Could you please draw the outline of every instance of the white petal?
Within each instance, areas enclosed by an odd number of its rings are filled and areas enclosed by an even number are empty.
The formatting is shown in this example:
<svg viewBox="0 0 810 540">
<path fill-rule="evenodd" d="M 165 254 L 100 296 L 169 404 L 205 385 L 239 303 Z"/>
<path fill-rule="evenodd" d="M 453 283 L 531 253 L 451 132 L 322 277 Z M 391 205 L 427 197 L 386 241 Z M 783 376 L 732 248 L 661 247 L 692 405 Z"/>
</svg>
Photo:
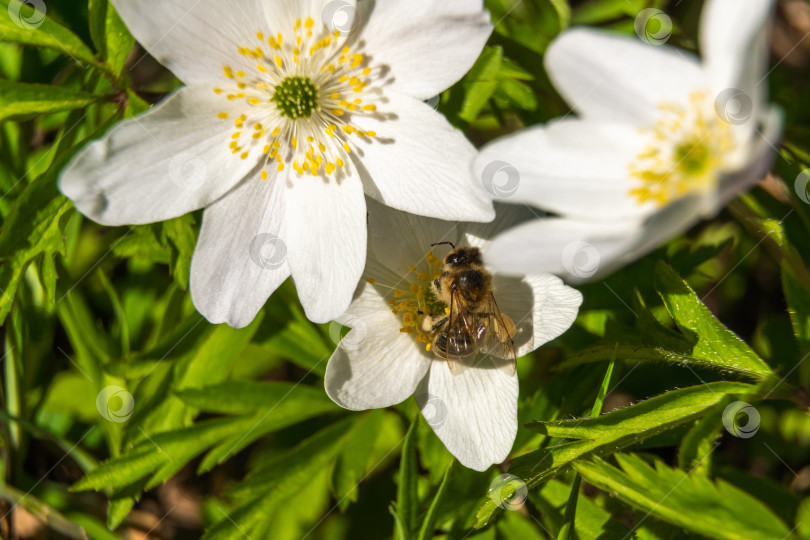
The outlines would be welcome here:
<svg viewBox="0 0 810 540">
<path fill-rule="evenodd" d="M 484 367 L 471 367 L 458 375 L 452 376 L 446 362 L 432 362 L 428 375 L 416 390 L 415 397 L 424 417 L 445 446 L 464 466 L 481 471 L 506 459 L 513 445 L 517 429 L 518 380 L 516 375 L 509 376 L 499 369 L 488 369 Z"/>
<path fill-rule="evenodd" d="M 651 204 L 641 204 L 629 192 L 638 186 L 638 181 L 629 177 L 629 167 L 643 149 L 646 140 L 630 124 L 610 123 L 570 118 L 556 121 L 545 127 L 533 127 L 499 139 L 483 148 L 474 165 L 475 174 L 502 200 L 512 203 L 525 202 L 545 210 L 573 217 L 581 217 L 593 220 L 611 220 L 621 217 L 641 216 L 649 214 L 655 207 Z"/>
<path fill-rule="evenodd" d="M 177 0 L 113 0 L 114 5 L 131 32 L 150 54 L 187 84 L 220 82 L 224 80 L 223 66 L 231 66 L 235 71 L 246 68 L 255 70 L 255 62 L 237 52 L 239 47 L 254 48 L 259 45 L 257 31 L 271 36 L 280 33 L 290 40 L 296 19 L 311 16 L 319 25 L 325 7 L 331 0 L 308 0 L 304 2 L 268 2 L 261 0 L 242 0 L 237 4 L 229 1 L 203 0 L 188 2 Z M 355 0 L 340 0 L 352 8 Z"/>
<path fill-rule="evenodd" d="M 379 107 L 380 114 L 373 116 L 356 116 L 351 122 L 361 130 L 377 132 L 373 140 L 368 138 L 358 139 L 351 155 L 363 178 L 366 193 L 386 205 L 415 214 L 456 221 L 490 221 L 494 216 L 492 205 L 482 185 L 473 178 L 470 168 L 477 151 L 472 144 L 440 114 L 425 104 L 411 97 L 389 90 L 385 93 L 387 104 Z"/>
<path fill-rule="evenodd" d="M 522 276 L 528 274 L 550 273 L 563 277 L 566 281 L 574 283 L 597 279 L 613 270 L 631 251 L 644 233 L 645 227 L 643 222 L 633 221 L 610 223 L 591 222 L 568 219 L 545 218 L 529 222 L 504 232 L 491 241 L 484 250 L 484 257 L 490 267 L 505 275 Z"/>
<path fill-rule="evenodd" d="M 337 180 L 291 174 L 286 191 L 286 237 L 288 248 L 288 260 L 299 297 L 309 319 L 318 323 L 328 322 L 343 313 L 348 307 L 361 276 L 365 262 L 367 237 L 366 220 L 366 207 L 362 184 L 356 176 Z"/>
<path fill-rule="evenodd" d="M 283 185 L 276 179 L 264 181 L 255 176 L 246 180 L 220 200 L 206 209 L 197 245 L 192 259 L 190 284 L 192 300 L 199 311 L 212 323 L 225 323 L 240 329 L 250 323 L 272 293 L 290 274 L 286 258 Z"/>
<path fill-rule="evenodd" d="M 432 358 L 420 352 L 412 337 L 399 331 L 401 325 L 397 317 L 392 313 L 383 293 L 373 286 L 365 282 L 346 314 L 338 318 L 341 323 L 352 328 L 339 344 L 328 363 L 325 376 L 325 389 L 331 399 L 344 408 L 355 410 L 386 407 L 402 402 L 413 394 L 418 384 L 425 377 Z"/>
<path fill-rule="evenodd" d="M 440 93 L 462 78 L 475 62 L 492 30 L 489 15 L 484 11 L 480 0 L 454 0 L 438 2 L 434 0 L 378 0 L 359 3 L 358 23 L 362 26 L 357 40 L 365 43 L 364 49 L 371 57 L 374 65 L 385 65 L 391 69 L 391 88 L 424 101 Z"/>
<path fill-rule="evenodd" d="M 398 280 L 388 284 L 394 286 L 410 273 L 409 266 L 419 264 L 431 249 L 431 244 L 443 242 L 459 243 L 459 235 L 456 223 L 418 216 L 390 208 L 371 198 L 367 198 L 368 208 L 369 240 L 370 261 L 377 261 L 390 271 Z M 380 281 L 380 276 L 366 274 Z"/>
<path fill-rule="evenodd" d="M 560 278 L 549 274 L 540 274 L 530 275 L 522 278 L 505 276 L 497 274 L 493 276 L 493 292 L 501 312 L 510 316 L 516 324 L 517 330 L 513 339 L 518 357 L 525 355 L 565 332 L 574 322 L 583 299 L 580 292 L 564 284 Z"/>
<path fill-rule="evenodd" d="M 658 105 L 663 102 L 686 103 L 690 93 L 705 86 L 706 79 L 699 63 L 691 54 L 669 46 L 647 44 L 636 38 L 595 30 L 578 28 L 566 31 L 553 41 L 546 52 L 545 63 L 549 76 L 560 93 L 573 108 L 586 118 L 647 124 L 653 120 Z"/>
<path fill-rule="evenodd" d="M 483 250 L 490 241 L 503 231 L 544 216 L 543 212 L 529 206 L 520 204 L 509 204 L 497 201 L 494 205 L 496 213 L 495 219 L 487 223 L 467 223 L 459 224 L 464 238 L 465 245 L 478 247 Z"/>
<path fill-rule="evenodd" d="M 758 50 L 752 50 L 757 38 L 765 32 L 765 26 L 772 11 L 774 2 L 770 0 L 710 0 L 705 3 L 700 26 L 700 41 L 702 58 L 708 70 L 714 88 L 717 92 L 730 88 L 737 88 L 748 93 L 752 90 L 746 82 L 744 72 L 751 67 L 759 79 L 752 81 L 756 84 L 763 75 L 766 61 L 767 43 L 762 43 Z"/>
<path fill-rule="evenodd" d="M 159 105 L 143 115 L 117 124 L 101 139 L 92 143 L 78 153 L 61 174 L 59 185 L 62 192 L 71 199 L 82 213 L 94 220 L 105 225 L 142 224 L 174 218 L 212 203 L 243 179 L 257 164 L 252 160 L 241 160 L 228 148 L 231 123 L 217 118 L 220 104 L 213 102 L 214 95 L 209 88 L 181 88 Z"/>
</svg>

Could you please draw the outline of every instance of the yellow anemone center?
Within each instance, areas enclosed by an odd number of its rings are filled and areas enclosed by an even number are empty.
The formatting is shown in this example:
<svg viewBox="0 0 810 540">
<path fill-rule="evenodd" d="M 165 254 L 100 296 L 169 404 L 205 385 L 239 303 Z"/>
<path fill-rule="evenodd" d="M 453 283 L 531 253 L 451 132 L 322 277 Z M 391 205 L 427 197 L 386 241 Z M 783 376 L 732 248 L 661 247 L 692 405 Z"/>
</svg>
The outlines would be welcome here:
<svg viewBox="0 0 810 540">
<path fill-rule="evenodd" d="M 318 32 L 312 18 L 298 19 L 290 31 L 266 36 L 262 31 L 256 32 L 256 43 L 238 47 L 237 53 L 245 59 L 236 67 L 222 66 L 226 82 L 213 90 L 230 102 L 228 110 L 217 113 L 219 119 L 233 121 L 234 129 L 229 144 L 232 153 L 245 160 L 255 152 L 263 156 L 262 179 L 268 179 L 268 167 L 272 165 L 280 172 L 289 164 L 300 176 L 308 173 L 313 176 L 338 174 L 349 160 L 349 155 L 359 139 L 369 141 L 377 135 L 374 131 L 358 129 L 352 122 L 358 116 L 375 115 L 381 94 L 370 89 L 373 70 L 364 55 L 340 44 L 340 31 L 330 33 L 324 25 Z"/>
<path fill-rule="evenodd" d="M 730 125 L 715 114 L 707 93 L 702 91 L 691 94 L 688 105 L 665 103 L 658 107 L 660 115 L 655 125 L 642 129 L 642 134 L 648 137 L 647 144 L 628 168 L 630 176 L 638 181 L 639 185 L 629 193 L 641 203 L 652 201 L 661 207 L 687 195 L 705 193 L 715 188 L 726 157 L 735 145 Z"/>
</svg>

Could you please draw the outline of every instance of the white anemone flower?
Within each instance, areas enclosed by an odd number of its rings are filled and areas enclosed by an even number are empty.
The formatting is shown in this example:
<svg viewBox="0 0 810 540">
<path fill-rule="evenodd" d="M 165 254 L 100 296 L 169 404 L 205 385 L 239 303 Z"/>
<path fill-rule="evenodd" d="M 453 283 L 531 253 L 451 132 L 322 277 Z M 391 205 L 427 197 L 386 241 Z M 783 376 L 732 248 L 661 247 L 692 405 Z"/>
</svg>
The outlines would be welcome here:
<svg viewBox="0 0 810 540">
<path fill-rule="evenodd" d="M 511 450 L 517 430 L 518 377 L 502 367 L 504 363 L 478 358 L 469 367 L 454 375 L 447 362 L 430 350 L 433 336 L 418 331 L 419 316 L 447 313 L 431 292 L 431 281 L 442 274 L 442 259 L 451 249 L 446 246 L 430 246 L 438 241 L 482 249 L 496 231 L 528 219 L 532 215 L 526 208 L 502 204 L 494 222 L 489 224 L 452 223 L 399 212 L 369 201 L 369 251 L 364 277 L 346 314 L 337 319 L 339 323 L 352 328 L 340 342 L 327 365 L 325 383 L 327 394 L 339 405 L 353 411 L 396 405 L 414 394 L 423 416 L 446 447 L 464 466 L 485 471 L 491 464 L 503 462 Z M 575 320 L 583 298 L 579 292 L 563 284 L 559 278 L 548 274 L 508 277 L 493 272 L 492 292 L 501 313 L 512 319 L 516 326 L 513 342 L 517 357 L 525 355 L 565 332 Z"/>
<path fill-rule="evenodd" d="M 448 0 L 437 4 L 430 0 L 198 0 L 112 0 L 137 41 L 186 85 L 144 115 L 120 123 L 77 155 L 61 176 L 60 188 L 84 215 L 104 225 L 142 224 L 161 221 L 206 208 L 190 274 L 192 300 L 201 313 L 212 322 L 242 327 L 250 322 L 272 292 L 291 274 L 308 317 L 315 322 L 328 322 L 347 308 L 364 267 L 366 247 L 366 194 L 391 207 L 450 220 L 491 220 L 495 213 L 483 187 L 467 172 L 476 150 L 468 140 L 425 102 L 458 81 L 475 61 L 493 28 L 480 0 Z"/>
<path fill-rule="evenodd" d="M 772 0 L 707 0 L 700 24 L 700 58 L 675 47 L 656 43 L 649 35 L 661 37 L 662 12 L 653 17 L 659 26 L 646 33 L 637 27 L 640 38 L 589 29 L 572 29 L 561 34 L 549 47 L 544 61 L 551 80 L 579 117 L 564 118 L 499 139 L 485 148 L 476 160 L 475 169 L 484 181 L 501 189 L 503 201 L 529 204 L 560 217 L 540 219 L 506 232 L 493 241 L 487 255 L 506 272 L 549 271 L 576 281 L 600 276 L 641 256 L 673 236 L 683 232 L 700 219 L 714 216 L 730 199 L 754 185 L 770 169 L 781 128 L 781 114 L 767 103 L 768 24 Z"/>
</svg>

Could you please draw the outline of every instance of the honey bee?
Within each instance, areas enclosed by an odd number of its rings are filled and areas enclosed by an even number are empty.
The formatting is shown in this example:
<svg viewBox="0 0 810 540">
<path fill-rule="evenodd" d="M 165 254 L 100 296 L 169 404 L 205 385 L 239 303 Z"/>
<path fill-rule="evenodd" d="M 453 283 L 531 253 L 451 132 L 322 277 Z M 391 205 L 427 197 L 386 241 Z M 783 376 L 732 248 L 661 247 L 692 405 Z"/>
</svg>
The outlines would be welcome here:
<svg viewBox="0 0 810 540">
<path fill-rule="evenodd" d="M 513 340 L 516 330 L 513 320 L 499 311 L 492 290 L 492 276 L 485 270 L 480 250 L 476 247 L 455 247 L 451 242 L 441 242 L 431 246 L 446 244 L 451 246 L 451 250 L 443 261 L 443 273 L 431 283 L 431 289 L 437 299 L 450 308 L 446 314 L 432 315 L 423 314 L 418 323 L 418 330 L 423 333 L 433 335 L 432 348 L 436 356 L 447 361 L 449 369 L 453 375 L 458 375 L 471 366 L 489 364 L 497 367 L 511 375 L 515 373 L 516 357 Z"/>
</svg>

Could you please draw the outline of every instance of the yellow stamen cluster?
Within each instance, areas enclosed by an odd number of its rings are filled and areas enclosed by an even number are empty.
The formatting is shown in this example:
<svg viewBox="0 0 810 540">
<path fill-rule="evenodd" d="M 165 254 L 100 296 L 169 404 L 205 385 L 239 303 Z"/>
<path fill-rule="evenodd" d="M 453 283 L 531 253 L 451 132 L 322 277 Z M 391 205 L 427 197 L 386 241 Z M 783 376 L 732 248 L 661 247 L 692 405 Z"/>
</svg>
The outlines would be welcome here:
<svg viewBox="0 0 810 540">
<path fill-rule="evenodd" d="M 289 164 L 299 175 L 328 176 L 343 168 L 347 163 L 356 139 L 370 140 L 376 136 L 375 131 L 362 131 L 352 124 L 353 115 L 376 115 L 378 95 L 369 92 L 372 70 L 363 54 L 352 50 L 347 46 L 340 48 L 340 32 L 329 33 L 323 24 L 319 32 L 312 17 L 298 19 L 289 34 L 266 35 L 260 31 L 256 33 L 257 43 L 250 47 L 239 47 L 237 52 L 244 60 L 239 67 L 223 66 L 223 75 L 228 82 L 213 91 L 230 101 L 229 111 L 237 110 L 240 114 L 224 111 L 217 113 L 218 118 L 233 121 L 234 128 L 229 145 L 232 152 L 245 161 L 256 151 L 263 154 L 262 179 L 268 179 L 268 166 L 272 164 L 280 172 Z"/>
<path fill-rule="evenodd" d="M 723 158 L 735 147 L 730 125 L 717 117 L 706 92 L 695 92 L 690 95 L 688 106 L 666 102 L 659 106 L 660 118 L 653 126 L 642 129 L 642 134 L 649 136 L 649 143 L 637 156 L 634 162 L 630 165 L 629 174 L 640 182 L 640 187 L 632 189 L 630 193 L 641 203 L 652 201 L 660 207 L 689 194 L 707 192 L 715 187 L 723 165 Z"/>
<path fill-rule="evenodd" d="M 431 287 L 432 281 L 442 275 L 442 260 L 434 256 L 432 252 L 428 251 L 424 260 L 419 266 L 410 266 L 407 276 L 403 279 L 407 284 L 407 288 L 386 286 L 379 284 L 374 278 L 367 278 L 368 283 L 391 289 L 391 297 L 388 302 L 392 308 L 392 312 L 399 317 L 402 322 L 400 332 L 412 335 L 417 343 L 424 343 L 426 350 L 430 351 L 434 335 L 419 332 L 417 326 L 421 315 L 433 316 L 447 313 L 449 308 L 436 299 Z"/>
</svg>

